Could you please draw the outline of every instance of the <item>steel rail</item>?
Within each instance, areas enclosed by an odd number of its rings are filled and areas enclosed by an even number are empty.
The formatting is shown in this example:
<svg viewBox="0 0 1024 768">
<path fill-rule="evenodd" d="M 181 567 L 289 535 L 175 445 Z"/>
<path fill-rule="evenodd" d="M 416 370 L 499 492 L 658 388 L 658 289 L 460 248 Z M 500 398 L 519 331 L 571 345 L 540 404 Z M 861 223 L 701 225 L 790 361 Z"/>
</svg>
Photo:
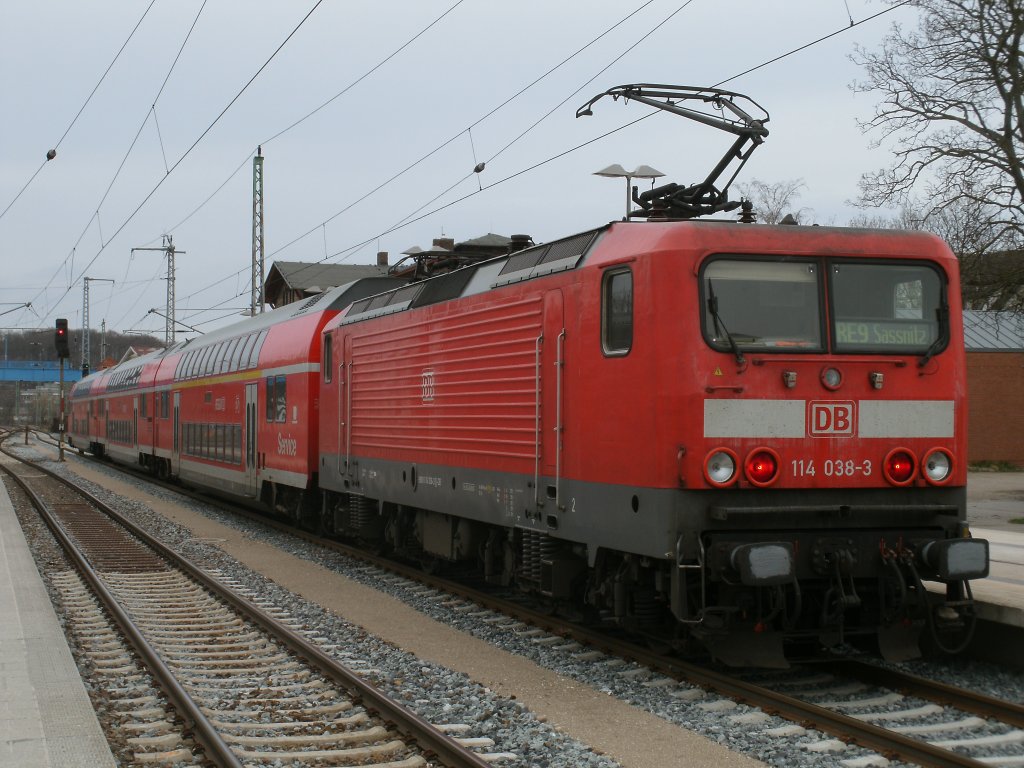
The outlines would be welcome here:
<svg viewBox="0 0 1024 768">
<path fill-rule="evenodd" d="M 969 689 L 959 688 L 937 680 L 931 680 L 857 659 L 839 659 L 814 664 L 829 670 L 834 670 L 844 675 L 860 679 L 879 686 L 891 688 L 984 717 L 989 717 L 1017 728 L 1024 728 L 1024 705 L 999 699 Z"/>
<path fill-rule="evenodd" d="M 987 764 L 949 750 L 862 721 L 835 711 L 776 692 L 700 665 L 671 658 L 645 649 L 630 641 L 618 639 L 600 631 L 568 623 L 555 616 L 428 574 L 417 568 L 393 561 L 335 541 L 327 540 L 249 511 L 231 507 L 235 513 L 241 512 L 263 523 L 426 585 L 439 588 L 537 627 L 587 644 L 608 653 L 635 661 L 665 675 L 686 681 L 764 710 L 788 720 L 806 725 L 890 757 L 930 768 L 984 768 Z M 202 497 L 210 504 L 210 497 Z"/>
<path fill-rule="evenodd" d="M 210 591 L 268 632 L 330 679 L 344 688 L 366 708 L 394 727 L 404 736 L 414 742 L 426 753 L 450 768 L 491 768 L 491 764 L 419 716 L 403 707 L 374 686 L 357 676 L 307 640 L 266 613 L 253 603 L 237 594 L 178 553 L 171 549 L 84 489 L 46 468 L 11 454 L 4 448 L 4 453 L 46 474 L 80 494 L 153 549 L 175 567 L 184 571 Z"/>
<path fill-rule="evenodd" d="M 930 768 L 983 768 L 986 763 L 786 695 L 702 666 L 659 654 L 602 632 L 563 621 L 557 617 L 424 572 L 420 569 L 300 530 L 292 526 L 220 500 L 173 485 L 165 485 L 170 489 L 249 517 L 269 526 L 390 571 L 428 586 L 436 587 L 535 626 L 644 665 L 665 675 L 680 679 L 759 708 L 788 720 L 809 726 L 890 757 Z M 118 470 L 141 476 L 129 468 L 118 466 Z"/>
<path fill-rule="evenodd" d="M 200 707 L 181 685 L 174 674 L 165 664 L 159 654 L 148 642 L 139 629 L 102 582 L 100 577 L 54 517 L 46 504 L 26 482 L 5 465 L 0 465 L 4 472 L 12 478 L 29 498 L 52 533 L 105 609 L 114 620 L 182 718 L 187 730 L 193 733 L 208 759 L 220 768 L 242 768 L 242 763 L 223 740 L 211 722 L 203 713 Z"/>
</svg>

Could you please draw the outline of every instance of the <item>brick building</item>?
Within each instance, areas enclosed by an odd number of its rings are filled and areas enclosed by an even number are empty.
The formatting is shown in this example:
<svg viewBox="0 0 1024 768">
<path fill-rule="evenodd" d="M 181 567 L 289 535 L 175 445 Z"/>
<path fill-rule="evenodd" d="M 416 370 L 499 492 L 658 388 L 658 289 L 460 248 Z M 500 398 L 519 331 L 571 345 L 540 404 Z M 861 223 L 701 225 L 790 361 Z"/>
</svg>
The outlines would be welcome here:
<svg viewBox="0 0 1024 768">
<path fill-rule="evenodd" d="M 1024 466 L 1024 315 L 1012 312 L 964 310 L 964 328 L 967 364 L 968 408 L 968 458 L 970 462 L 989 461 L 1004 461 Z"/>
</svg>

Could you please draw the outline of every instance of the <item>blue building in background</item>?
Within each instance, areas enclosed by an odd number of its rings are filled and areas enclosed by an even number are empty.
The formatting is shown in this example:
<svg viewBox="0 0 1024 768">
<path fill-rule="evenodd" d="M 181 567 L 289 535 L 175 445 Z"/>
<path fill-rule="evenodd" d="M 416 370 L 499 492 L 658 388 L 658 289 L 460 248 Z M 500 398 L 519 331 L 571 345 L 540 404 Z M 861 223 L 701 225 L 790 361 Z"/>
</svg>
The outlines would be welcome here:
<svg viewBox="0 0 1024 768">
<path fill-rule="evenodd" d="M 5 360 L 0 362 L 0 382 L 47 383 L 59 383 L 60 373 L 58 361 L 52 360 Z M 64 374 L 64 380 L 66 384 L 77 382 L 82 378 L 81 370 L 77 368 L 70 368 L 65 363 Z"/>
<path fill-rule="evenodd" d="M 60 411 L 60 368 L 57 360 L 2 360 L 0 364 L 0 426 L 19 426 L 25 424 L 55 430 Z M 64 393 L 66 397 L 72 385 L 83 377 L 80 368 L 69 368 L 65 360 L 64 375 Z"/>
</svg>

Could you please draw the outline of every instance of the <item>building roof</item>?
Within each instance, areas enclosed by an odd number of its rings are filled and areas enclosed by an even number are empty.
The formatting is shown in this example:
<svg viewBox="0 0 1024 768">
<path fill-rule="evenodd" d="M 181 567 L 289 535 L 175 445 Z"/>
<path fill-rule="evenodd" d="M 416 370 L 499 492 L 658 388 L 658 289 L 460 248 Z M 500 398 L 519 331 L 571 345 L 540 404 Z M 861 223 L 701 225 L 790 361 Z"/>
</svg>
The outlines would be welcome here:
<svg viewBox="0 0 1024 768">
<path fill-rule="evenodd" d="M 284 261 L 276 261 L 271 267 L 265 282 L 265 292 L 268 297 L 279 295 L 283 287 L 308 293 L 316 293 L 351 282 L 362 277 L 387 276 L 388 266 L 313 263 Z"/>
<path fill-rule="evenodd" d="M 963 310 L 965 346 L 968 351 L 1024 351 L 1024 314 L 1010 311 Z"/>
<path fill-rule="evenodd" d="M 506 249 L 513 240 L 509 237 L 492 233 L 487 233 L 486 235 L 476 238 L 460 242 L 456 244 L 456 250 L 491 249 L 489 248 Z"/>
</svg>

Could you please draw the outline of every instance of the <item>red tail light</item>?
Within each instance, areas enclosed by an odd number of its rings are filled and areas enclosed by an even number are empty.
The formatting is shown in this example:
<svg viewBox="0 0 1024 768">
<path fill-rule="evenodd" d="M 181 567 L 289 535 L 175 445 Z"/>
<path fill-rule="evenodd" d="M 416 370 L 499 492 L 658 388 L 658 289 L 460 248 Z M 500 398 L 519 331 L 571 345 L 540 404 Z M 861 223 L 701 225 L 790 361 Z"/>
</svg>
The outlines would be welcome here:
<svg viewBox="0 0 1024 768">
<path fill-rule="evenodd" d="M 896 485 L 906 485 L 912 482 L 916 467 L 916 462 L 912 453 L 905 449 L 899 448 L 890 452 L 887 456 L 884 463 L 884 470 L 887 480 Z"/>
<path fill-rule="evenodd" d="M 764 448 L 758 448 L 749 454 L 744 465 L 746 478 L 753 484 L 759 486 L 770 485 L 778 476 L 779 460 L 774 451 Z"/>
</svg>

